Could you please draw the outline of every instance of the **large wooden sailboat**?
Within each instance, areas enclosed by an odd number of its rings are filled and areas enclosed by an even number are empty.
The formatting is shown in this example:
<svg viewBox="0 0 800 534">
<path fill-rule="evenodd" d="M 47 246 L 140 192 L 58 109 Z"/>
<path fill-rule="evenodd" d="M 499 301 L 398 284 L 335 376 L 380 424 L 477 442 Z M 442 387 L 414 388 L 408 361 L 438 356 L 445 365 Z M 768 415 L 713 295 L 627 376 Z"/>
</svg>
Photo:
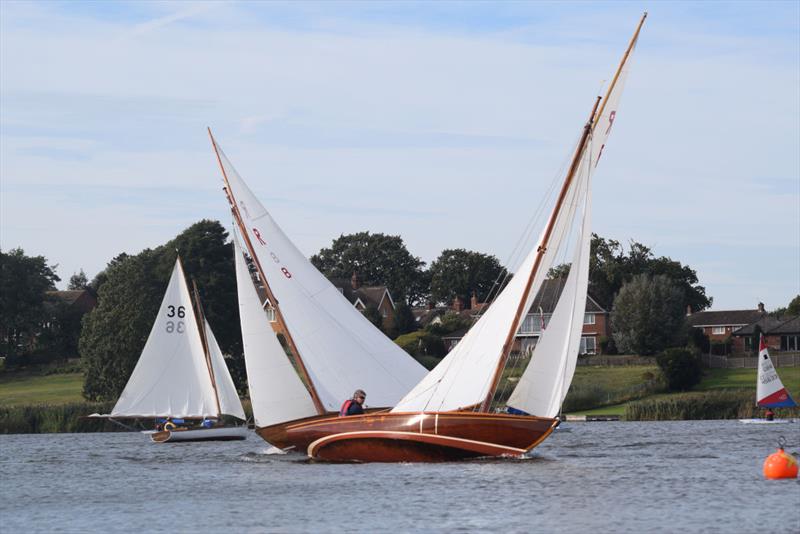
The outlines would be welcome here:
<svg viewBox="0 0 800 534">
<path fill-rule="evenodd" d="M 363 316 L 309 261 L 292 243 L 252 192 L 224 154 L 209 131 L 223 177 L 227 197 L 244 246 L 235 239 L 238 295 L 246 365 L 257 434 L 276 447 L 304 451 L 309 443 L 295 441 L 286 434 L 287 424 L 324 418 L 338 412 L 343 401 L 349 398 L 356 389 L 367 390 L 369 405 L 386 408 L 393 406 L 427 373 L 426 369 L 389 339 Z M 295 364 L 288 359 L 271 326 L 267 310 L 273 314 L 283 333 Z M 258 275 L 259 289 L 255 286 L 242 254 L 244 247 Z"/>
<path fill-rule="evenodd" d="M 619 99 L 626 76 L 628 59 L 637 41 L 646 13 L 640 22 L 603 100 L 598 97 L 583 131 L 552 211 L 537 243 L 522 262 L 512 279 L 456 347 L 389 412 L 323 419 L 289 425 L 286 429 L 288 437 L 298 443 L 309 443 L 307 453 L 311 458 L 334 461 L 440 461 L 485 456 L 518 456 L 532 449 L 548 436 L 559 423 L 557 416 L 572 379 L 579 349 L 588 282 L 590 243 L 591 194 L 590 181 L 616 117 Z M 550 269 L 557 263 L 560 253 L 571 259 L 571 266 L 564 287 L 549 323 L 534 349 L 527 367 L 506 403 L 506 413 L 498 413 L 496 396 L 521 322 Z"/>
<path fill-rule="evenodd" d="M 225 414 L 245 421 L 245 414 L 220 348 L 202 310 L 196 286 L 193 285 L 194 300 L 190 293 L 179 257 L 175 265 L 155 322 L 141 355 L 120 397 L 110 414 L 89 416 L 119 420 L 130 419 L 153 419 L 161 421 L 157 430 L 144 432 L 155 442 L 224 440 L 239 440 L 247 438 L 246 426 L 223 426 L 219 424 Z"/>
</svg>

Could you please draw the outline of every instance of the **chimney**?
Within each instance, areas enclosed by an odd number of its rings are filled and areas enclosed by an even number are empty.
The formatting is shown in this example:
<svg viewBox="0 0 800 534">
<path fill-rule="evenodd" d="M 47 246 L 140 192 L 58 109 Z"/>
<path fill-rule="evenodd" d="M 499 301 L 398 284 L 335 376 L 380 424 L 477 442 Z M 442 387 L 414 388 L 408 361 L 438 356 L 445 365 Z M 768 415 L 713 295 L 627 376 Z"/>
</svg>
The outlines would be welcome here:
<svg viewBox="0 0 800 534">
<path fill-rule="evenodd" d="M 762 314 L 766 313 L 765 311 L 764 304 L 763 302 L 759 302 L 758 305 L 758 312 Z"/>
<path fill-rule="evenodd" d="M 687 317 L 692 315 L 692 309 L 690 303 L 686 308 L 686 315 Z"/>
<path fill-rule="evenodd" d="M 473 309 L 477 309 L 478 305 L 478 301 L 476 291 L 473 290 L 472 295 L 470 301 L 470 308 Z"/>
<path fill-rule="evenodd" d="M 461 296 L 456 296 L 453 302 L 453 310 L 457 312 L 459 312 L 463 311 L 464 307 L 464 301 L 459 297 Z"/>
<path fill-rule="evenodd" d="M 361 286 L 361 282 L 356 271 L 354 271 L 351 278 L 351 286 L 353 290 L 357 290 Z"/>
</svg>

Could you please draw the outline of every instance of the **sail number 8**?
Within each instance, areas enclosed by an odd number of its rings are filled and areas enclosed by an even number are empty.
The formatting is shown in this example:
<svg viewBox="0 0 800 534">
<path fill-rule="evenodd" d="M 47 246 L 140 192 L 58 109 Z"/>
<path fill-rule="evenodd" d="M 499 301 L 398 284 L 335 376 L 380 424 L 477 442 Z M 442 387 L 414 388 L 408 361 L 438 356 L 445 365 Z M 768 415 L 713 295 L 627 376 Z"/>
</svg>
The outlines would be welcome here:
<svg viewBox="0 0 800 534">
<path fill-rule="evenodd" d="M 182 321 L 167 321 L 166 326 L 166 333 L 172 333 L 176 332 L 180 334 L 185 333 L 185 323 Z M 171 318 L 177 316 L 179 318 L 185 318 L 185 306 L 179 306 L 167 305 L 167 317 Z"/>
</svg>

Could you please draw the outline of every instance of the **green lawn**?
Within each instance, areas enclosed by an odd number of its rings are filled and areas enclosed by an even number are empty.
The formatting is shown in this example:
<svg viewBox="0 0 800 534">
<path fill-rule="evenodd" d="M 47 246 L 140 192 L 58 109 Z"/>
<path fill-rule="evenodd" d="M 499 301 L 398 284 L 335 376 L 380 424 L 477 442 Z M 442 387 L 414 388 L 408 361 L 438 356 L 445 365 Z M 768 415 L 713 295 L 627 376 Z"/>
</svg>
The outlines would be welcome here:
<svg viewBox="0 0 800 534">
<path fill-rule="evenodd" d="M 59 404 L 84 401 L 81 394 L 83 383 L 83 374 L 76 373 L 45 375 L 25 374 L 12 373 L 14 374 L 0 374 L 0 405 L 5 406 L 40 404 Z"/>
<path fill-rule="evenodd" d="M 646 373 L 650 373 L 654 376 L 658 375 L 658 367 L 654 365 L 652 366 L 619 366 L 615 367 L 601 366 L 577 366 L 572 383 L 575 387 L 597 386 L 607 390 L 625 390 L 632 387 L 637 386 L 647 381 Z"/>
<path fill-rule="evenodd" d="M 694 389 L 703 391 L 717 389 L 756 389 L 756 377 L 757 373 L 756 369 L 706 369 L 703 381 Z M 800 367 L 783 367 L 777 369 L 782 382 L 794 398 L 800 397 Z"/>
<path fill-rule="evenodd" d="M 608 389 L 621 389 L 634 386 L 642 381 L 642 374 L 648 371 L 657 374 L 657 366 L 637 366 L 635 367 L 577 367 L 573 384 L 583 385 L 596 384 Z M 752 390 L 755 394 L 756 384 L 756 369 L 705 369 L 702 381 L 692 390 L 697 391 L 705 391 L 721 389 L 741 389 Z M 792 396 L 797 400 L 800 395 L 800 367 L 783 367 L 778 369 L 781 380 Z M 590 410 L 580 410 L 569 415 L 623 415 L 627 403 L 623 403 Z M 671 393 L 659 393 L 645 398 L 652 399 L 669 397 Z"/>
</svg>

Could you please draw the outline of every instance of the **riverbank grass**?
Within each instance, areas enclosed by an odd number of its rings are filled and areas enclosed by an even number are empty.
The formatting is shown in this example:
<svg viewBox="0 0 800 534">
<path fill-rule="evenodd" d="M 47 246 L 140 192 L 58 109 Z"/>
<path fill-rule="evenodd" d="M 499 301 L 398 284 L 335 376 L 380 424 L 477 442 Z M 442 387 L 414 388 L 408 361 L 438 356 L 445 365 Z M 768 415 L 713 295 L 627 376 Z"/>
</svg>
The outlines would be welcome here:
<svg viewBox="0 0 800 534">
<path fill-rule="evenodd" d="M 32 405 L 37 404 L 56 405 L 70 403 L 79 403 L 84 401 L 82 396 L 83 378 L 83 373 L 75 373 L 44 375 L 27 373 L 0 374 L 0 406 L 5 407 Z"/>
</svg>

